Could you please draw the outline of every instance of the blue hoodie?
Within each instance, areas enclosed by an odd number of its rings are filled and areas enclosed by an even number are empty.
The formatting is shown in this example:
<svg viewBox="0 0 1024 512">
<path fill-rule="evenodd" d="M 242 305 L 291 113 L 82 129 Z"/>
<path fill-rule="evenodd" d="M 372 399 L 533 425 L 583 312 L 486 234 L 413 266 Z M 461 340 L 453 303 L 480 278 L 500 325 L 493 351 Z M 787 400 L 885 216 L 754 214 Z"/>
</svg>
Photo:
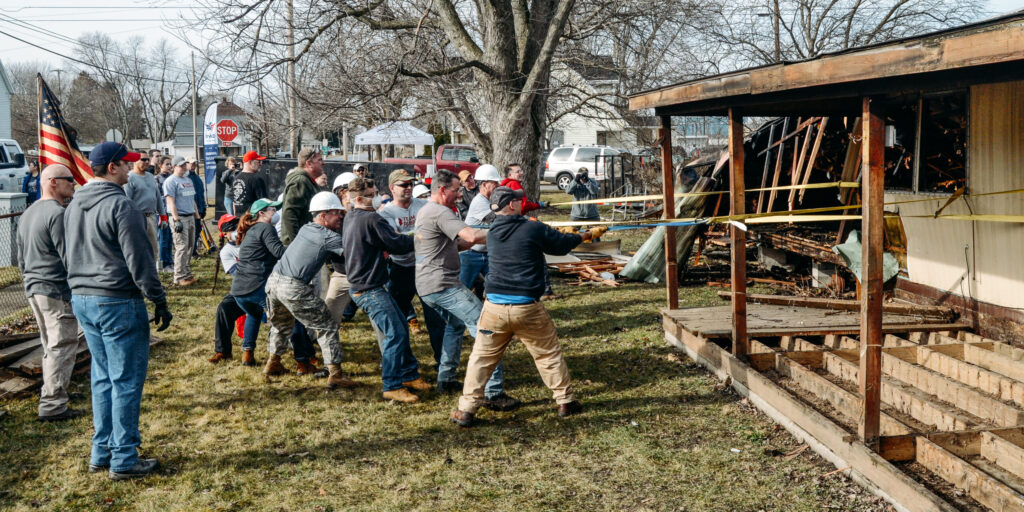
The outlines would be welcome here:
<svg viewBox="0 0 1024 512">
<path fill-rule="evenodd" d="M 68 282 L 73 295 L 93 295 L 128 298 L 144 296 L 155 302 L 165 299 L 165 292 L 158 277 L 153 249 L 147 237 L 144 216 L 128 198 L 122 187 L 112 182 L 95 180 L 78 189 L 64 213 L 65 243 L 65 261 L 68 272 Z"/>
</svg>

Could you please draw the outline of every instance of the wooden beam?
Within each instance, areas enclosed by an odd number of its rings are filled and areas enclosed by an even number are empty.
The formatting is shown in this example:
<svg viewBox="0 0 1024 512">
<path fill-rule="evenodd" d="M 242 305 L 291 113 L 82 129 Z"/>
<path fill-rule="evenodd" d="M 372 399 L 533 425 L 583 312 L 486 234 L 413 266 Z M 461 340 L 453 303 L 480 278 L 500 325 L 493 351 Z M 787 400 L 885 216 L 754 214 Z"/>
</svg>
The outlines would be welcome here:
<svg viewBox="0 0 1024 512">
<path fill-rule="evenodd" d="M 850 311 L 860 311 L 862 302 L 854 300 L 759 294 L 747 294 L 748 303 L 754 303 L 797 306 L 814 308 Z M 940 306 L 934 306 L 911 304 L 890 303 L 883 305 L 883 311 L 887 313 L 941 318 L 951 320 L 954 314 L 952 309 Z M 719 297 L 726 299 L 731 297 L 730 292 L 726 291 L 718 291 Z"/>
<path fill-rule="evenodd" d="M 946 448 L 925 437 L 919 437 L 916 444 L 917 450 L 916 461 L 932 472 L 961 489 L 965 489 L 969 495 L 983 505 L 997 511 L 1015 511 L 1024 510 L 1024 496 L 956 455 Z"/>
<path fill-rule="evenodd" d="M 802 173 L 805 166 L 805 161 L 812 137 L 813 126 L 807 126 L 799 156 L 794 162 L 793 169 L 791 176 L 791 185 L 798 185 L 802 180 Z M 789 191 L 788 207 L 790 211 L 795 210 L 795 200 L 798 190 L 794 188 Z"/>
<path fill-rule="evenodd" d="M 897 77 L 995 64 L 1020 62 L 1024 57 L 1024 26 L 1016 19 L 1008 19 L 984 30 L 971 27 L 926 38 L 914 38 L 836 55 L 821 57 L 798 63 L 785 63 L 734 72 L 684 83 L 629 97 L 629 110 L 662 107 L 725 98 L 747 98 L 783 91 L 792 91 L 808 95 L 807 88 L 860 83 L 870 80 L 883 80 Z"/>
<path fill-rule="evenodd" d="M 812 170 L 813 170 L 827 124 L 829 119 L 828 117 L 824 117 L 821 122 L 809 157 L 806 166 L 806 171 L 803 172 L 803 178 L 801 184 L 806 185 L 809 183 Z M 802 188 L 799 192 L 799 203 L 802 204 L 806 190 Z"/>
<path fill-rule="evenodd" d="M 733 354 L 737 356 L 745 355 L 748 351 L 747 340 L 746 295 L 746 232 L 735 225 L 730 225 L 731 248 L 732 308 L 732 340 Z M 729 137 L 730 185 L 731 215 L 741 215 L 745 214 L 744 147 L 743 119 L 741 114 L 731 109 L 729 109 Z"/>
<path fill-rule="evenodd" d="M 799 135 L 804 129 L 817 122 L 822 118 L 818 117 L 813 117 L 805 121 L 800 122 L 798 118 L 798 125 L 793 132 L 786 134 L 776 142 L 772 143 L 766 148 L 757 153 L 757 156 L 760 156 L 783 144 L 790 139 Z"/>
<path fill-rule="evenodd" d="M 880 406 L 881 402 L 881 351 L 883 342 L 882 321 L 882 284 L 882 266 L 884 223 L 883 212 L 884 190 L 884 122 L 878 111 L 878 105 L 873 105 L 870 98 L 865 97 L 863 101 L 862 146 L 863 151 L 862 190 L 864 197 L 862 212 L 862 279 L 859 390 L 863 400 L 862 417 L 857 431 L 865 445 L 874 449 L 878 448 Z"/>
<path fill-rule="evenodd" d="M 785 148 L 784 143 L 776 150 L 775 164 L 772 181 L 771 185 L 772 189 L 769 195 L 769 199 L 763 210 L 765 212 L 772 212 L 772 206 L 777 196 L 777 190 L 774 189 L 778 186 L 781 173 L 781 167 Z M 788 117 L 784 121 L 783 130 L 784 132 L 789 122 Z"/>
<path fill-rule="evenodd" d="M 673 219 L 675 215 L 674 188 L 674 169 L 672 155 L 671 116 L 661 116 L 661 126 L 659 132 L 661 140 L 661 155 L 663 186 L 663 219 Z M 667 305 L 668 309 L 678 309 L 678 275 L 676 245 L 676 228 L 671 226 L 665 226 L 665 274 Z"/>
<path fill-rule="evenodd" d="M 764 203 L 765 191 L 763 189 L 767 187 L 767 180 L 771 158 L 767 155 L 764 160 L 761 184 L 757 202 L 756 213 L 761 213 L 764 209 L 763 201 Z M 768 142 L 770 147 L 773 143 L 777 122 L 771 125 Z M 721 199 L 721 195 L 719 195 L 719 199 Z"/>
</svg>

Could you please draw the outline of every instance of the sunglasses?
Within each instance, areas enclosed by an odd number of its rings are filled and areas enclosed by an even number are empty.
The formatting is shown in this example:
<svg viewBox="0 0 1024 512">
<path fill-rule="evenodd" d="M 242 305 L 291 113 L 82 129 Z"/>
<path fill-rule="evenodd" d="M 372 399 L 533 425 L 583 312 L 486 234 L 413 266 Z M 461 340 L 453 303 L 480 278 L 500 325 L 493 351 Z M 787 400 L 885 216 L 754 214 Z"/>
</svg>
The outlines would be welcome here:
<svg viewBox="0 0 1024 512">
<path fill-rule="evenodd" d="M 141 158 L 140 160 L 144 162 L 147 162 L 151 159 L 147 158 Z"/>
<path fill-rule="evenodd" d="M 412 186 L 412 184 L 408 182 L 398 182 L 400 183 L 396 183 L 392 186 L 395 186 L 401 188 L 407 188 Z"/>
<path fill-rule="evenodd" d="M 68 176 L 69 177 L 54 177 L 51 179 L 58 180 L 62 180 L 70 182 L 74 182 L 76 180 L 72 177 Z"/>
</svg>

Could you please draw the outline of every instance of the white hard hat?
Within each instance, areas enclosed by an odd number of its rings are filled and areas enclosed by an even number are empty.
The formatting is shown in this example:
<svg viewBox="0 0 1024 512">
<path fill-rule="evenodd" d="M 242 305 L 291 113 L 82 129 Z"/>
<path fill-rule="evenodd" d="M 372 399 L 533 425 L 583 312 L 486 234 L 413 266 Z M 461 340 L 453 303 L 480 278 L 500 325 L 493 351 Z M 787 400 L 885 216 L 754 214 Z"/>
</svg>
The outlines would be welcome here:
<svg viewBox="0 0 1024 512">
<path fill-rule="evenodd" d="M 337 196 L 333 193 L 324 191 L 316 194 L 311 198 L 309 211 L 313 213 L 332 210 L 342 210 L 343 208 L 341 203 Z"/>
<path fill-rule="evenodd" d="M 484 164 L 477 167 L 474 178 L 477 182 L 488 181 L 500 182 L 501 180 L 498 170 L 495 166 L 488 164 Z"/>
<path fill-rule="evenodd" d="M 354 173 L 350 172 L 344 172 L 335 179 L 333 186 L 333 190 L 337 190 L 338 188 L 347 187 L 351 181 L 358 177 Z"/>
<path fill-rule="evenodd" d="M 424 194 L 430 194 L 430 189 L 426 186 L 422 184 L 417 184 L 413 189 L 412 196 L 416 198 L 420 197 Z"/>
</svg>

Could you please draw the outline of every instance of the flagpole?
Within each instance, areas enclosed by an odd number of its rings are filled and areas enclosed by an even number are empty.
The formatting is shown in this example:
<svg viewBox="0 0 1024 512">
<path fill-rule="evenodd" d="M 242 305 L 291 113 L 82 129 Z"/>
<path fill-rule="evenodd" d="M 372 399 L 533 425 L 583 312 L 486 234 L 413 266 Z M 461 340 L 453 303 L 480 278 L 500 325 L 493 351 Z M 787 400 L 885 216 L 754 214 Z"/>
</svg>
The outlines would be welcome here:
<svg viewBox="0 0 1024 512">
<path fill-rule="evenodd" d="M 41 74 L 37 72 L 37 107 L 36 111 L 37 125 L 37 163 L 41 174 L 42 166 L 42 142 L 41 138 L 42 130 L 40 116 L 41 118 L 42 90 L 42 81 Z"/>
</svg>

